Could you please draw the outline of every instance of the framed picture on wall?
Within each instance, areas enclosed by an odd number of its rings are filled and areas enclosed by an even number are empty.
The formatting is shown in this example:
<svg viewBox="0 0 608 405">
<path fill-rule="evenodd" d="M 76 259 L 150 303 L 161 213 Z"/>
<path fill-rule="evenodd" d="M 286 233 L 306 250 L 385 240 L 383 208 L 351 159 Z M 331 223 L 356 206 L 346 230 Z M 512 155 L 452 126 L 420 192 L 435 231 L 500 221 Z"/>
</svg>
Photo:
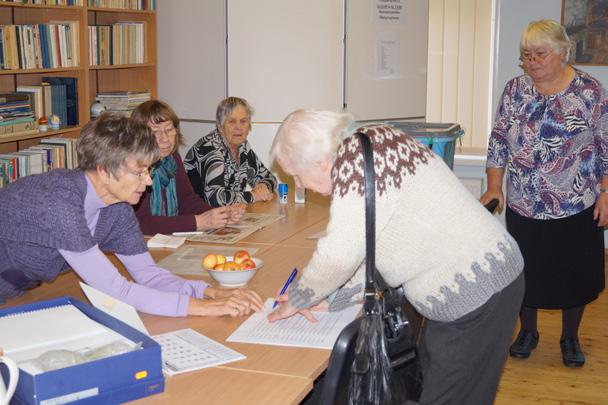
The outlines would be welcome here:
<svg viewBox="0 0 608 405">
<path fill-rule="evenodd" d="M 562 0 L 562 22 L 572 42 L 572 48 L 571 61 L 575 64 L 598 65 L 608 65 L 608 0 Z"/>
</svg>

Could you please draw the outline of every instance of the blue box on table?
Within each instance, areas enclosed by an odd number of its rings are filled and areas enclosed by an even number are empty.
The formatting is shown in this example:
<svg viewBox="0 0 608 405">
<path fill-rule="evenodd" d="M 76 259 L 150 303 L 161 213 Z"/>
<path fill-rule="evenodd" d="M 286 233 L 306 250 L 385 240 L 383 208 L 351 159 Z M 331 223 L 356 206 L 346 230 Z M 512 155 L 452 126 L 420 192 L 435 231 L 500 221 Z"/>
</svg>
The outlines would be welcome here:
<svg viewBox="0 0 608 405">
<path fill-rule="evenodd" d="M 456 140 L 460 138 L 464 132 L 458 123 L 439 123 L 417 122 L 410 122 L 395 120 L 390 120 L 385 123 L 387 123 L 406 133 L 411 136 L 419 142 L 427 146 L 436 154 L 443 159 L 446 164 L 452 169 L 454 160 Z"/>
<path fill-rule="evenodd" d="M 0 309 L 0 317 L 14 314 L 25 313 L 68 304 L 73 305 L 91 319 L 113 330 L 133 342 L 141 342 L 141 348 L 125 353 L 68 367 L 32 375 L 22 370 L 20 372 L 18 386 L 10 404 L 57 404 L 71 402 L 94 404 L 116 404 L 159 393 L 164 392 L 164 378 L 162 373 L 161 346 L 148 336 L 117 319 L 72 297 L 62 297 L 8 308 Z M 2 369 L 2 377 L 7 381 L 6 370 Z"/>
</svg>

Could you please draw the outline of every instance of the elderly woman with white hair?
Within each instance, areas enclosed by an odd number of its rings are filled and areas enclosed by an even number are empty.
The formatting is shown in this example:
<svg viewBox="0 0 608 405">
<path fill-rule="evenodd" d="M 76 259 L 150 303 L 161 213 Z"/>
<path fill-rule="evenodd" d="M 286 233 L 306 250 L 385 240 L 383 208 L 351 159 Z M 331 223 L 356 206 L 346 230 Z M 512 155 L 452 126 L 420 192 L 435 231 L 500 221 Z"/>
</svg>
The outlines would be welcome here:
<svg viewBox="0 0 608 405">
<path fill-rule="evenodd" d="M 577 336 L 585 305 L 593 301 L 604 288 L 604 252 L 603 229 L 608 223 L 608 107 L 605 91 L 597 80 L 567 63 L 571 46 L 564 27 L 551 19 L 531 22 L 523 32 L 520 45 L 520 59 L 524 74 L 508 82 L 501 98 L 489 143 L 487 165 L 488 190 L 481 198 L 482 204 L 496 197 L 503 206 L 505 201 L 502 189 L 503 177 L 507 172 L 506 224 L 509 231 L 517 241 L 524 257 L 526 289 L 520 315 L 521 329 L 510 350 L 511 357 L 527 358 L 538 344 L 537 309 L 558 309 L 562 311 L 562 329 L 560 344 L 564 366 L 582 367 L 586 361 Z"/>
<path fill-rule="evenodd" d="M 329 310 L 339 309 L 362 298 L 365 270 L 365 211 L 362 148 L 354 132 L 364 132 L 370 139 L 374 154 L 376 190 L 377 267 L 387 283 L 394 287 L 402 285 L 409 302 L 428 320 L 423 328 L 420 346 L 424 384 L 420 404 L 489 404 L 493 401 L 524 290 L 522 271 L 523 263 L 517 244 L 496 219 L 470 194 L 441 159 L 427 148 L 399 130 L 385 125 L 367 125 L 350 132 L 348 128 L 352 121 L 351 115 L 322 111 L 300 110 L 289 115 L 281 125 L 272 145 L 271 154 L 287 174 L 294 176 L 295 184 L 332 197 L 330 217 L 325 236 L 318 241 L 317 248 L 301 275 L 279 299 L 282 305 L 268 317 L 272 321 L 299 313 L 314 321 L 310 307 L 328 305 Z"/>
<path fill-rule="evenodd" d="M 212 207 L 219 207 L 232 204 L 247 203 L 272 200 L 277 184 L 276 179 L 255 153 L 247 140 L 251 127 L 252 108 L 246 100 L 238 97 L 229 97 L 219 102 L 216 113 L 216 129 L 202 138 L 187 152 L 184 162 L 187 174 L 196 193 Z"/>
</svg>

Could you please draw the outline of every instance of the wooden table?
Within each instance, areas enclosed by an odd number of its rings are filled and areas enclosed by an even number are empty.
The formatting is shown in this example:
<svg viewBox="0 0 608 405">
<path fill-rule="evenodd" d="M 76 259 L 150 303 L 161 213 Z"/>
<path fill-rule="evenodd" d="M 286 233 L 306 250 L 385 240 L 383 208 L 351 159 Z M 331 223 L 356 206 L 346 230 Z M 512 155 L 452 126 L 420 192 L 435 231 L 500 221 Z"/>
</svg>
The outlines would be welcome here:
<svg viewBox="0 0 608 405">
<path fill-rule="evenodd" d="M 326 368 L 330 352 L 325 350 L 225 342 L 227 338 L 245 319 L 201 317 L 173 318 L 140 314 L 146 326 L 152 335 L 185 328 L 191 328 L 245 355 L 247 359 L 221 366 L 195 371 L 165 378 L 165 393 L 141 399 L 138 403 L 160 403 L 261 404 L 298 404 L 312 388 L 313 382 Z M 324 197 L 309 195 L 308 201 L 302 205 L 291 203 L 281 206 L 277 201 L 254 204 L 250 212 L 284 213 L 287 217 L 256 232 L 237 244 L 243 246 L 250 245 L 258 248 L 256 255 L 266 262 L 247 286 L 265 298 L 273 296 L 282 285 L 294 267 L 302 268 L 308 261 L 314 251 L 316 240 L 307 239 L 311 235 L 322 231 L 327 223 L 329 200 Z M 3 305 L 10 306 L 67 295 L 86 301 L 78 284 L 79 280 L 75 273 L 69 272 L 60 276 L 51 283 L 46 283 Z M 155 249 L 150 252 L 157 261 L 172 253 L 170 249 Z M 208 282 L 212 282 L 208 275 L 201 273 L 200 278 Z M 111 259 L 124 272 L 117 259 L 111 255 Z"/>
</svg>

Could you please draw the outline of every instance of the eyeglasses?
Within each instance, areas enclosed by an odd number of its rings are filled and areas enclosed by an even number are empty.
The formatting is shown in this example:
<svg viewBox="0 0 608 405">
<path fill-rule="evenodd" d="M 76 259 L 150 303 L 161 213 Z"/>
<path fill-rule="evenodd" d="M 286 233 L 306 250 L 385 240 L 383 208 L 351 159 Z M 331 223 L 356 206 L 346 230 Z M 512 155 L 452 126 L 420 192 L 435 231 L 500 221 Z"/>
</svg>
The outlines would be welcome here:
<svg viewBox="0 0 608 405">
<path fill-rule="evenodd" d="M 522 62 L 528 62 L 537 61 L 542 62 L 551 54 L 555 52 L 552 50 L 539 50 L 537 51 L 524 51 L 520 56 L 519 60 Z"/>
<path fill-rule="evenodd" d="M 140 182 L 144 182 L 146 179 L 146 177 L 152 179 L 153 168 L 147 167 L 147 168 L 140 171 L 134 171 L 127 167 L 123 167 L 124 170 L 129 173 L 137 177 Z"/>
<path fill-rule="evenodd" d="M 152 131 L 155 137 L 157 138 L 161 138 L 162 134 L 168 138 L 173 138 L 177 135 L 177 131 L 175 127 L 171 126 L 173 127 L 162 129 L 155 129 Z"/>
</svg>

